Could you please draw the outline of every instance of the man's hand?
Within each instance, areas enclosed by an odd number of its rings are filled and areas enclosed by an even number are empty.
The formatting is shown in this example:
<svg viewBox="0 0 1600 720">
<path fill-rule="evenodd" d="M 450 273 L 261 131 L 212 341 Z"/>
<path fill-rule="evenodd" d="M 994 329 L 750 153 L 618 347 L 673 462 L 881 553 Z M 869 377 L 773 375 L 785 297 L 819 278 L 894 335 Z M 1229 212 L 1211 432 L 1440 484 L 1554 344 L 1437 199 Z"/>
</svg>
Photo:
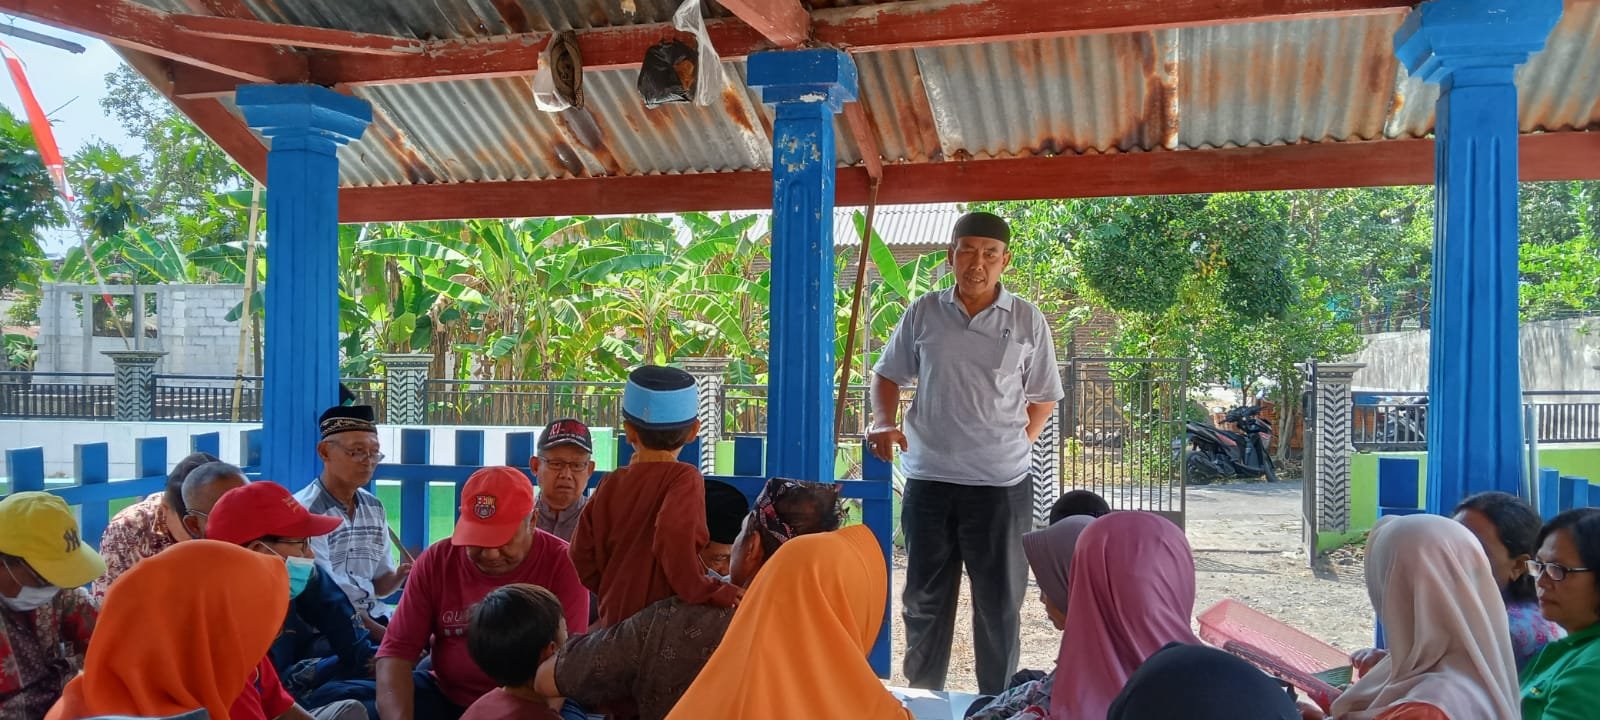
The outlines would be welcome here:
<svg viewBox="0 0 1600 720">
<path fill-rule="evenodd" d="M 898 426 L 874 426 L 867 434 L 868 447 L 872 454 L 879 459 L 886 462 L 893 462 L 893 447 L 897 446 L 902 451 L 908 450 L 908 440 Z"/>
<path fill-rule="evenodd" d="M 410 561 L 400 564 L 394 571 L 383 574 L 373 580 L 375 594 L 380 598 L 389 597 L 399 590 L 412 571 L 413 565 Z"/>
</svg>

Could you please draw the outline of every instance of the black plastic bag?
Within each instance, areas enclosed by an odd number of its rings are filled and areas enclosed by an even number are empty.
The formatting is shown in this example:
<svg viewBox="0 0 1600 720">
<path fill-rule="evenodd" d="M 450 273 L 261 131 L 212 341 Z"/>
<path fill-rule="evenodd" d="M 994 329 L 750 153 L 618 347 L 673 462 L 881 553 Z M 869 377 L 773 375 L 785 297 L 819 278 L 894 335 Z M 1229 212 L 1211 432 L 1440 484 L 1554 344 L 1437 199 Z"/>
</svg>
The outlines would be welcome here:
<svg viewBox="0 0 1600 720">
<path fill-rule="evenodd" d="M 691 103 L 695 97 L 698 63 L 696 51 L 679 40 L 665 40 L 647 49 L 638 75 L 637 88 L 647 108 L 653 108 L 666 103 Z"/>
</svg>

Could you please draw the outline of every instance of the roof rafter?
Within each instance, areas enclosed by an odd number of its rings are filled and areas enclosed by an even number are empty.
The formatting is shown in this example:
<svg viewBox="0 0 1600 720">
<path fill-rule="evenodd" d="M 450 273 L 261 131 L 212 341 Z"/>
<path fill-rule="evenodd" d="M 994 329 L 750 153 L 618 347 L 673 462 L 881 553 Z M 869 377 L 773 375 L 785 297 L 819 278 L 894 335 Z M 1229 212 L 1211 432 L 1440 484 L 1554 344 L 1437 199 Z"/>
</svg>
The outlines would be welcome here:
<svg viewBox="0 0 1600 720">
<path fill-rule="evenodd" d="M 1164 28 L 1363 14 L 1404 13 L 1421 0 L 1114 0 L 1076 5 L 1071 12 L 1062 12 L 1058 0 L 916 0 L 904 2 L 817 10 L 810 15 L 812 37 L 819 42 L 858 51 L 870 51 L 1085 34 L 1133 32 Z M 402 57 L 374 57 L 341 53 L 310 60 L 311 80 L 328 86 L 424 82 L 531 75 L 537 68 L 538 56 L 550 39 L 550 33 L 529 33 L 488 38 L 429 42 L 423 55 Z M 586 70 L 637 68 L 648 46 L 679 33 L 667 23 L 579 30 L 576 34 Z M 707 20 L 707 29 L 722 59 L 736 59 L 773 46 L 773 40 L 737 18 Z M 774 4 L 775 0 L 743 0 L 752 5 Z"/>
<path fill-rule="evenodd" d="M 1427 139 L 1390 140 L 1204 150 L 1190 150 L 886 165 L 878 201 L 883 204 L 1171 194 L 1430 184 L 1434 177 L 1434 141 Z M 340 191 L 341 222 L 425 220 L 441 219 L 767 209 L 772 205 L 771 174 L 765 171 L 357 188 Z M 1600 166 L 1591 161 L 1600 153 L 1600 132 L 1563 132 L 1528 135 L 1521 137 L 1521 177 L 1525 180 L 1600 179 Z M 841 206 L 865 204 L 870 180 L 864 167 L 841 168 L 836 175 L 836 203 Z"/>
<path fill-rule="evenodd" d="M 237 42 L 287 46 L 376 55 L 404 55 L 422 53 L 426 44 L 418 39 L 306 26 L 272 23 L 255 20 L 197 15 L 174 15 L 169 18 L 180 29 L 197 36 Z"/>
<path fill-rule="evenodd" d="M 779 47 L 795 48 L 811 37 L 811 18 L 807 10 L 796 0 L 722 0 L 718 3 Z"/>
<path fill-rule="evenodd" d="M 246 45 L 189 34 L 174 26 L 170 15 L 127 0 L 0 0 L 0 11 L 52 26 L 97 37 L 115 46 L 167 58 L 238 78 L 244 82 L 301 82 L 306 78 L 307 68 L 304 57 L 265 45 Z"/>
</svg>

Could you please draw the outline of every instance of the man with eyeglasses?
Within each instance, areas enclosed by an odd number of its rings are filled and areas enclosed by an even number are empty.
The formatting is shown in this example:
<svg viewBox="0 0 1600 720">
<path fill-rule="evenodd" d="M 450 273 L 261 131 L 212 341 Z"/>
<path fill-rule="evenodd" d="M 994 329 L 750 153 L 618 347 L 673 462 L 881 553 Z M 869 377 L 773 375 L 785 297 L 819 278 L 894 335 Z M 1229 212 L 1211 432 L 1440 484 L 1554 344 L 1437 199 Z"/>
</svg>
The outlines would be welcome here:
<svg viewBox="0 0 1600 720">
<path fill-rule="evenodd" d="M 393 608 L 382 600 L 399 590 L 412 569 L 409 562 L 396 565 L 389 549 L 390 530 L 384 504 L 367 488 L 378 463 L 384 460 L 372 406 L 340 406 L 328 409 L 320 417 L 321 439 L 316 448 L 324 467 L 322 476 L 296 494 L 295 499 L 313 514 L 337 517 L 344 522 L 331 534 L 310 539 L 319 567 L 340 586 L 362 617 L 363 626 L 380 643 Z"/>
<path fill-rule="evenodd" d="M 564 418 L 553 421 L 545 427 L 538 440 L 537 454 L 529 459 L 529 469 L 537 478 L 539 491 L 536 504 L 535 526 L 570 543 L 586 500 L 585 490 L 596 466 L 592 458 L 593 446 L 590 429 L 578 419 Z"/>
<path fill-rule="evenodd" d="M 105 572 L 105 564 L 99 555 L 80 539 L 79 527 L 71 509 L 61 498 L 42 492 L 19 492 L 0 499 L 0 720 L 28 720 L 43 717 L 81 666 L 98 613 L 87 592 L 80 587 Z"/>
</svg>

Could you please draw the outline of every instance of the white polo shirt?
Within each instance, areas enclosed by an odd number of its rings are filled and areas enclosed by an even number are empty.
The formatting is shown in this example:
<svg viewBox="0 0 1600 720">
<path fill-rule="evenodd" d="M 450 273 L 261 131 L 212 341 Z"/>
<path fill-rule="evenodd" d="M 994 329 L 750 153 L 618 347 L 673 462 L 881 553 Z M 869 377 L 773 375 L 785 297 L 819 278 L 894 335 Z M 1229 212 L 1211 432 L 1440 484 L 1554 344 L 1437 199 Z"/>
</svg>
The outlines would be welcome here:
<svg viewBox="0 0 1600 720">
<path fill-rule="evenodd" d="M 907 477 L 969 485 L 1012 486 L 1029 476 L 1032 444 L 1027 437 L 1028 404 L 1059 401 L 1064 394 L 1056 364 L 1053 340 L 1046 316 L 1037 308 L 1001 287 L 997 301 L 971 317 L 952 288 L 923 295 L 908 307 L 874 368 L 875 373 L 904 387 L 915 381 L 916 393 L 902 423 L 909 447 L 900 457 Z"/>
</svg>

